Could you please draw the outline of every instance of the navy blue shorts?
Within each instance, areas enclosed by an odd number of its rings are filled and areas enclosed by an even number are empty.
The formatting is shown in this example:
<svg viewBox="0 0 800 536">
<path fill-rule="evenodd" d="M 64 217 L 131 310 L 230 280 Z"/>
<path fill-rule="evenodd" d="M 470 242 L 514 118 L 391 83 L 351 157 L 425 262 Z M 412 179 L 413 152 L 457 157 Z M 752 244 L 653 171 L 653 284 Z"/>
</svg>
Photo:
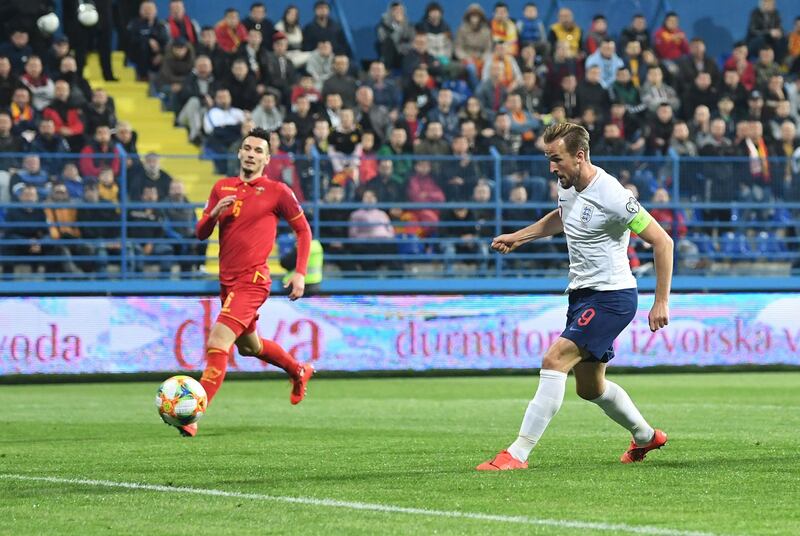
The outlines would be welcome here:
<svg viewBox="0 0 800 536">
<path fill-rule="evenodd" d="M 614 358 L 613 341 L 632 321 L 637 310 L 638 295 L 636 288 L 619 290 L 603 291 L 588 289 L 581 289 L 570 292 L 566 327 L 561 336 L 574 342 L 578 347 L 587 351 L 590 355 L 585 361 L 607 362 Z"/>
</svg>

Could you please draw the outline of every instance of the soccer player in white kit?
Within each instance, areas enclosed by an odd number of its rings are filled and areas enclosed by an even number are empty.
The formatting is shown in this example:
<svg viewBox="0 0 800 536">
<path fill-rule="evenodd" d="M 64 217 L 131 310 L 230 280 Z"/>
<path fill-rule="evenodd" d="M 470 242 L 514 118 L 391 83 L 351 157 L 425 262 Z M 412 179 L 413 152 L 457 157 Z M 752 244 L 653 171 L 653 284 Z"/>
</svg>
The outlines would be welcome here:
<svg viewBox="0 0 800 536">
<path fill-rule="evenodd" d="M 540 372 L 540 381 L 534 397 L 528 405 L 517 439 L 505 450 L 478 466 L 478 470 L 526 469 L 529 454 L 562 404 L 567 376 L 570 370 L 574 371 L 577 393 L 582 398 L 596 404 L 613 420 L 631 432 L 633 437 L 629 449 L 619 458 L 623 464 L 642 461 L 647 453 L 664 445 L 668 438 L 663 431 L 651 427 L 622 388 L 605 378 L 606 363 L 614 357 L 613 341 L 632 320 L 637 308 L 637 285 L 629 266 L 627 251 L 631 231 L 653 246 L 657 282 L 654 304 L 648 315 L 650 329 L 654 332 L 668 324 L 669 316 L 668 302 L 673 264 L 673 241 L 663 229 L 615 178 L 590 162 L 588 132 L 580 125 L 569 123 L 553 124 L 544 131 L 545 154 L 550 162 L 550 171 L 559 178 L 558 208 L 526 228 L 494 238 L 492 248 L 501 253 L 510 253 L 527 242 L 565 232 L 569 255 L 569 304 L 566 329 L 544 354 Z"/>
</svg>

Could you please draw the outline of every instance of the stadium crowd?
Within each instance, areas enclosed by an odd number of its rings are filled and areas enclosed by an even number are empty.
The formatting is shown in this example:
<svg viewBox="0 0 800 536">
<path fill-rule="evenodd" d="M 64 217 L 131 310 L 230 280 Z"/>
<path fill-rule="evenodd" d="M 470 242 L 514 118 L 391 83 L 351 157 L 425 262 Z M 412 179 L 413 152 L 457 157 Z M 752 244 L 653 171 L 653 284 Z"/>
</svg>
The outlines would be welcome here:
<svg viewBox="0 0 800 536">
<path fill-rule="evenodd" d="M 329 253 L 396 251 L 390 241 L 397 233 L 445 238 L 439 250 L 487 256 L 486 240 L 497 230 L 495 209 L 382 209 L 376 203 L 491 202 L 497 185 L 504 201 L 503 225 L 513 229 L 537 215 L 514 205 L 553 200 L 557 192 L 544 160 L 504 158 L 498 178 L 489 157 L 495 150 L 504 157 L 542 156 L 541 132 L 550 124 L 566 120 L 582 124 L 591 134 L 593 160 L 618 176 L 643 202 L 670 202 L 672 157 L 729 157 L 724 165 L 702 161 L 682 166 L 680 200 L 714 202 L 800 200 L 800 15 L 787 35 L 773 0 L 761 0 L 752 11 L 746 33 L 722 59 L 709 57 L 702 37 L 686 35 L 675 12 L 666 13 L 659 28 L 650 29 L 643 14 L 634 14 L 626 28 L 611 29 L 603 15 L 594 16 L 588 29 L 576 25 L 571 9 L 559 9 L 556 22 L 546 27 L 534 2 L 515 14 L 501 1 L 488 13 L 478 3 L 468 6 L 457 29 L 447 25 L 442 4 L 430 1 L 421 20 L 409 21 L 403 2 L 391 1 L 375 28 L 374 59 L 356 64 L 342 28 L 332 17 L 329 3 L 319 0 L 310 14 L 290 5 L 274 22 L 259 1 L 244 15 L 227 8 L 216 25 L 200 27 L 181 0 L 169 1 L 169 13 L 161 19 L 154 2 L 145 0 L 122 36 L 128 60 L 195 144 L 214 158 L 218 173 L 236 173 L 236 163 L 228 158 L 243 133 L 256 126 L 273 132 L 270 177 L 287 182 L 302 202 L 315 196 L 313 155 L 323 155 L 319 176 L 323 243 Z M 0 153 L 29 152 L 27 158 L 0 157 L 0 201 L 20 202 L 20 207 L 4 211 L 4 220 L 55 222 L 52 227 L 7 229 L 5 237 L 108 238 L 112 247 L 119 231 L 115 226 L 80 228 L 64 224 L 119 219 L 118 210 L 26 209 L 23 204 L 45 199 L 62 203 L 71 199 L 117 203 L 122 195 L 133 201 L 186 201 L 182 184 L 161 170 L 157 154 L 121 161 L 119 147 L 135 156 L 137 137 L 131 125 L 117 120 L 113 99 L 103 87 L 92 88 L 83 77 L 69 36 L 57 36 L 35 49 L 31 34 L 17 27 L 0 46 Z M 133 209 L 128 217 L 166 224 L 142 228 L 143 238 L 190 238 L 194 214 L 191 209 Z M 740 217 L 762 220 L 789 217 L 766 209 L 739 214 L 729 209 L 708 209 L 691 216 L 721 223 L 703 230 L 709 235 L 726 231 L 725 223 Z M 678 238 L 687 238 L 686 213 L 658 208 L 653 214 Z M 186 246 L 143 243 L 133 255 L 187 253 Z M 127 191 L 121 193 L 117 182 L 122 165 L 128 167 Z M 40 254 L 35 245 L 20 245 L 18 254 Z M 364 205 L 355 211 L 335 206 L 349 201 Z M 375 269 L 375 262 L 352 263 L 354 269 Z M 686 247 L 717 247 L 696 238 Z M 777 229 L 778 237 L 795 236 L 793 228 Z M 101 270 L 103 266 L 73 266 L 69 270 Z M 72 160 L 47 155 L 76 152 Z M 202 247 L 192 244 L 190 254 L 202 254 Z M 182 267 L 194 271 L 199 262 Z"/>
</svg>

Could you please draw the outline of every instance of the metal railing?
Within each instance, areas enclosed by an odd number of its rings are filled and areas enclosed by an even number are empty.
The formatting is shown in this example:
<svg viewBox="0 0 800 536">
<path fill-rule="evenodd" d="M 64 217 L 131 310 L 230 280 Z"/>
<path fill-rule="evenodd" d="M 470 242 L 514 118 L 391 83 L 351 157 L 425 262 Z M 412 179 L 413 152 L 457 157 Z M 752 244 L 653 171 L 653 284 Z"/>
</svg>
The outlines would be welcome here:
<svg viewBox="0 0 800 536">
<path fill-rule="evenodd" d="M 392 237 L 365 239 L 351 229 L 375 224 L 353 222 L 345 215 L 364 207 L 358 196 L 370 183 L 341 174 L 349 162 L 345 157 L 319 154 L 313 147 L 308 155 L 274 155 L 283 179 L 301 196 L 314 233 L 325 249 L 326 279 L 427 277 L 454 278 L 563 277 L 567 266 L 566 245 L 563 236 L 525 246 L 510 256 L 495 255 L 488 246 L 493 236 L 528 225 L 555 207 L 547 160 L 540 156 L 506 157 L 492 148 L 489 155 L 468 156 L 473 165 L 469 182 L 484 184 L 490 188 L 488 199 L 475 199 L 471 192 L 463 191 L 457 201 L 389 202 L 382 200 L 371 206 L 391 214 Z M 592 161 L 638 189 L 641 202 L 659 215 L 676 242 L 676 272 L 680 274 L 794 275 L 800 264 L 800 163 L 784 159 L 770 159 L 768 174 L 748 158 L 596 157 Z M 174 221 L 161 216 L 147 222 L 131 217 L 136 210 L 151 209 L 162 215 L 171 210 L 199 211 L 203 204 L 169 202 L 145 203 L 127 198 L 130 170 L 124 164 L 117 178 L 120 193 L 118 203 L 48 202 L 25 204 L 12 199 L 0 204 L 0 262 L 3 279 L 116 280 L 149 279 L 214 279 L 205 269 L 206 246 L 190 235 L 194 220 Z M 377 161 L 390 160 L 408 172 L 396 181 L 404 196 L 416 162 L 428 161 L 442 168 L 442 173 L 450 179 L 455 163 L 467 157 L 405 155 L 369 156 Z M 21 207 L 35 209 L 75 209 L 88 219 L 75 222 L 19 221 L 12 217 Z M 633 239 L 630 254 L 632 266 L 638 274 L 652 273 L 652 255 L 643 242 Z M 79 228 L 81 236 L 68 239 L 50 236 L 51 226 Z M 522 185 L 528 198 L 519 203 L 507 201 L 510 190 Z M 658 204 L 649 202 L 654 190 L 665 189 L 672 200 Z M 88 220 L 90 212 L 112 210 L 117 216 L 103 221 Z M 282 239 L 274 264 L 291 249 L 291 239 Z M 344 199 L 334 199 L 328 194 L 333 186 L 341 185 Z M 467 209 L 472 218 L 454 219 L 454 209 Z M 47 154 L 47 159 L 75 160 L 81 156 Z M 4 153 L 0 160 L 23 158 L 27 155 Z M 234 156 L 209 156 L 226 165 Z M 121 152 L 119 159 L 137 161 L 139 157 Z M 161 156 L 165 162 L 186 156 Z M 99 236 L 95 229 L 106 229 L 110 234 Z M 210 175 L 206 185 L 209 190 L 215 179 Z M 278 232 L 289 232 L 285 224 Z M 91 155 L 100 159 L 114 156 Z M 424 210 L 428 219 L 419 217 Z"/>
</svg>

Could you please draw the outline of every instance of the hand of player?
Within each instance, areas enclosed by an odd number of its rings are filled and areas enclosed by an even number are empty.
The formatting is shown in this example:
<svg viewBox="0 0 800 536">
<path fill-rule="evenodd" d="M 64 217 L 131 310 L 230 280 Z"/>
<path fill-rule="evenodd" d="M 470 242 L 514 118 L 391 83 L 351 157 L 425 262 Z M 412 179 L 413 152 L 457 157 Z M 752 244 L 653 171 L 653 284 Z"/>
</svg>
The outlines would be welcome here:
<svg viewBox="0 0 800 536">
<path fill-rule="evenodd" d="M 288 288 L 291 287 L 291 290 L 289 294 L 289 298 L 292 302 L 303 296 L 304 292 L 305 284 L 305 276 L 302 274 L 296 273 L 291 276 L 291 278 L 284 284 L 284 288 Z"/>
<path fill-rule="evenodd" d="M 650 311 L 648 317 L 649 326 L 651 331 L 655 332 L 669 324 L 669 308 L 667 303 L 656 301 Z"/>
<path fill-rule="evenodd" d="M 216 206 L 212 210 L 209 215 L 214 218 L 218 218 L 224 210 L 233 204 L 236 199 L 236 195 L 231 195 L 221 198 Z"/>
<path fill-rule="evenodd" d="M 509 234 L 503 234 L 494 238 L 491 245 L 492 249 L 500 253 L 505 254 L 510 253 L 522 244 L 516 237 L 514 233 Z"/>
</svg>

